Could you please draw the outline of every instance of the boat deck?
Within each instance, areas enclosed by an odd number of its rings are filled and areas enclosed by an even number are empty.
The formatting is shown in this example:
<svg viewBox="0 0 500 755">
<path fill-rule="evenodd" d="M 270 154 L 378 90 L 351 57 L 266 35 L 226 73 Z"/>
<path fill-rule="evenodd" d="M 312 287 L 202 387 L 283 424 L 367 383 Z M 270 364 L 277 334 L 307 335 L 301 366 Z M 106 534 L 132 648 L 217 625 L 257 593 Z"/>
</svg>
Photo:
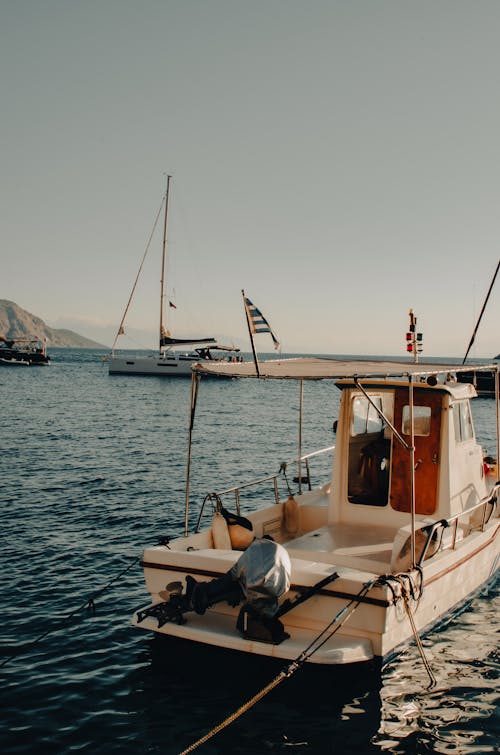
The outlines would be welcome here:
<svg viewBox="0 0 500 755">
<path fill-rule="evenodd" d="M 383 527 L 363 526 L 344 523 L 338 523 L 334 525 L 325 526 L 300 536 L 284 544 L 292 557 L 309 559 L 314 555 L 314 560 L 327 562 L 332 564 L 370 572 L 383 573 L 390 571 L 393 544 L 396 532 L 395 528 Z"/>
</svg>

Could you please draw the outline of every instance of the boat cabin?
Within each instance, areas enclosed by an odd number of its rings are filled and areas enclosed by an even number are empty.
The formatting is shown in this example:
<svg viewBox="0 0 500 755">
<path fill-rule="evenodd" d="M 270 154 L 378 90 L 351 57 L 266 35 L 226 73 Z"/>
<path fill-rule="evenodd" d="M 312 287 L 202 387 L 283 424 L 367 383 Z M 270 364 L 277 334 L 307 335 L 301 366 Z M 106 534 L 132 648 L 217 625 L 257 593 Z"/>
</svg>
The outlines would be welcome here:
<svg viewBox="0 0 500 755">
<path fill-rule="evenodd" d="M 408 383 L 399 382 L 383 384 L 375 381 L 364 382 L 361 388 L 348 381 L 339 381 L 343 394 L 337 428 L 332 490 L 329 508 L 329 523 L 346 522 L 361 524 L 406 523 L 412 510 L 412 493 L 411 454 L 414 456 L 414 486 L 415 514 L 417 518 L 447 519 L 473 506 L 487 494 L 482 450 L 475 438 L 470 402 L 470 398 L 475 394 L 470 385 L 449 382 L 433 385 L 418 382 L 412 391 L 414 403 L 410 401 Z"/>
<path fill-rule="evenodd" d="M 336 439 L 331 479 L 320 491 L 294 494 L 299 506 L 296 527 L 285 527 L 287 502 L 280 504 L 286 513 L 283 517 L 272 513 L 272 509 L 251 515 L 258 535 L 268 534 L 286 545 L 291 557 L 332 562 L 339 565 L 383 573 L 402 571 L 432 555 L 432 537 L 436 548 L 454 548 L 456 543 L 482 522 L 482 502 L 487 498 L 495 481 L 496 468 L 487 476 L 482 449 L 475 438 L 470 399 L 477 395 L 473 385 L 456 381 L 457 365 L 424 365 L 389 362 L 344 362 L 340 360 L 306 358 L 268 361 L 261 365 L 261 378 L 307 380 L 334 379 L 342 394 L 338 419 L 334 424 Z M 212 373 L 222 369 L 226 375 L 233 369 L 237 377 L 251 377 L 253 365 L 248 364 L 222 367 L 207 367 L 200 371 Z"/>
<path fill-rule="evenodd" d="M 463 512 L 473 508 L 488 495 L 488 484 L 482 450 L 475 437 L 470 402 L 475 393 L 472 386 L 453 381 L 412 383 L 401 379 L 365 380 L 361 383 L 345 378 L 336 383 L 342 391 L 339 419 L 336 423 L 336 442 L 331 482 L 325 502 L 323 521 L 318 520 L 317 503 L 315 507 L 316 527 L 308 524 L 308 506 L 301 507 L 301 527 L 303 534 L 288 545 L 293 557 L 306 558 L 308 554 L 319 560 L 333 560 L 336 564 L 373 571 L 394 573 L 405 569 L 433 552 L 427 541 L 430 528 L 438 522 L 460 517 L 460 525 L 436 536 L 435 547 L 450 547 L 476 524 L 477 507 L 468 518 Z"/>
</svg>

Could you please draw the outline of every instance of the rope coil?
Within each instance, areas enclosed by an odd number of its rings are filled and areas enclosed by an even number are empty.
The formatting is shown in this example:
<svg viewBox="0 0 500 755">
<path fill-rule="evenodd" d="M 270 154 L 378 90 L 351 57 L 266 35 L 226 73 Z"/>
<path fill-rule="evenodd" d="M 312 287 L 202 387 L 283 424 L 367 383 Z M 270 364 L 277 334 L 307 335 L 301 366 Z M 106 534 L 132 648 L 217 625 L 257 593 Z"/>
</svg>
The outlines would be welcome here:
<svg viewBox="0 0 500 755">
<path fill-rule="evenodd" d="M 411 573 L 404 573 L 393 575 L 386 575 L 380 578 L 380 583 L 385 584 L 391 589 L 395 606 L 402 598 L 404 606 L 420 656 L 429 677 L 430 682 L 427 689 L 431 689 L 436 686 L 437 682 L 430 665 L 426 657 L 423 645 L 416 627 L 410 605 L 410 599 L 414 601 L 416 605 L 416 609 L 423 594 L 423 572 L 421 567 L 415 566 L 418 576 L 418 582 L 414 582 Z M 399 590 L 396 593 L 395 586 L 399 586 Z"/>
</svg>

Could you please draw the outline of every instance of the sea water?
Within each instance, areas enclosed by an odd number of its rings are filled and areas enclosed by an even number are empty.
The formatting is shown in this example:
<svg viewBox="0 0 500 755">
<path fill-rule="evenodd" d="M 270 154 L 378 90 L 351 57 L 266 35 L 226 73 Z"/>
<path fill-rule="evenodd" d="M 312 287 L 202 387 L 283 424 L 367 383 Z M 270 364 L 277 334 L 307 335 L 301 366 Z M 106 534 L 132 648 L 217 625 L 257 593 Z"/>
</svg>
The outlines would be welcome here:
<svg viewBox="0 0 500 755">
<path fill-rule="evenodd" d="M 1 752 L 11 753 L 180 753 L 247 702 L 276 676 L 282 666 L 183 643 L 146 632 L 129 625 L 134 610 L 149 603 L 139 559 L 144 546 L 183 532 L 190 395 L 190 380 L 109 375 L 103 352 L 53 350 L 51 366 L 20 370 L 5 367 L 0 373 L 2 408 L 0 503 L 2 535 L 0 581 L 0 668 Z M 498 581 L 474 596 L 461 610 L 423 638 L 425 652 L 437 681 L 433 690 L 414 644 L 381 669 L 370 665 L 327 671 L 312 669 L 298 671 L 201 748 L 200 753 L 477 753 L 498 752 L 499 597 Z M 292 382 L 202 380 L 193 435 L 190 488 L 190 524 L 194 525 L 205 495 L 279 471 L 281 463 L 298 456 L 297 434 L 300 400 L 298 386 Z M 339 392 L 331 382 L 305 385 L 302 454 L 333 444 L 332 423 L 338 417 Z M 495 454 L 495 404 L 491 399 L 474 399 L 473 406 L 478 438 L 488 453 Z M 313 482 L 320 482 L 329 465 L 317 460 L 311 467 Z M 251 495 L 242 503 L 250 508 L 256 503 Z"/>
</svg>

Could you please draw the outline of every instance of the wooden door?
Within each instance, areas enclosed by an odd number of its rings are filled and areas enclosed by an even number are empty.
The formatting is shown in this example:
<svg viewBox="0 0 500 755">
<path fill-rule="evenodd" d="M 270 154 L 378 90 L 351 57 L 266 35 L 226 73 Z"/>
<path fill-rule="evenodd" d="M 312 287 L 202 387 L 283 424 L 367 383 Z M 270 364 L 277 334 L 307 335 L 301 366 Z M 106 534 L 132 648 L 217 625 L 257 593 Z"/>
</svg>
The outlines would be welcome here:
<svg viewBox="0 0 500 755">
<path fill-rule="evenodd" d="M 417 514 L 433 514 L 437 507 L 438 473 L 439 475 L 442 401 L 443 393 L 436 391 L 414 389 L 415 465 L 415 508 Z M 410 452 L 404 448 L 397 439 L 393 437 L 390 503 L 393 509 L 404 512 L 411 512 L 411 493 Z M 409 391 L 401 388 L 395 392 L 394 420 L 395 427 L 409 445 L 411 440 L 409 425 Z"/>
</svg>

